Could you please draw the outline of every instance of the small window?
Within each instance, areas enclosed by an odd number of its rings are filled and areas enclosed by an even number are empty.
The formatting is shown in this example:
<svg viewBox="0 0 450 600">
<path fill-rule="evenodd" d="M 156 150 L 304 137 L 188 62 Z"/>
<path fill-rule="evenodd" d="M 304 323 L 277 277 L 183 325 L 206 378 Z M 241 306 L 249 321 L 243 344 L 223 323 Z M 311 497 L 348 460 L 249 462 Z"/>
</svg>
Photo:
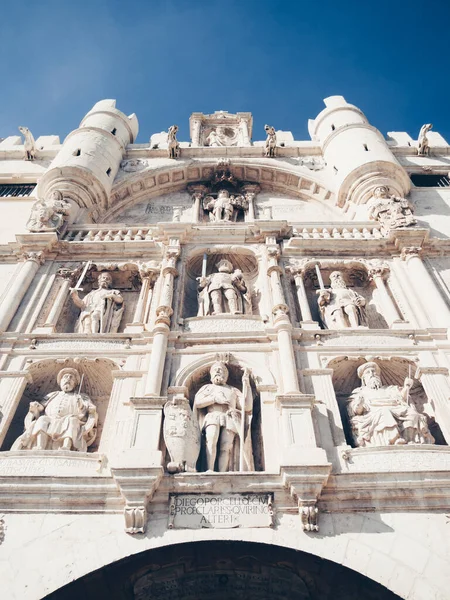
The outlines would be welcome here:
<svg viewBox="0 0 450 600">
<path fill-rule="evenodd" d="M 77 149 L 73 152 L 73 156 L 77 157 L 81 155 L 81 149 Z"/>
<path fill-rule="evenodd" d="M 411 174 L 410 178 L 413 184 L 418 187 L 450 187 L 450 179 L 448 175 L 438 174 Z"/>
<path fill-rule="evenodd" d="M 106 173 L 109 177 L 111 173 L 111 168 L 108 168 L 106 172 Z"/>
<path fill-rule="evenodd" d="M 333 167 L 335 174 L 339 173 L 338 172 L 338 169 L 334 166 Z"/>
<path fill-rule="evenodd" d="M 114 127 L 111 132 L 113 134 L 111 135 L 116 135 L 117 131 L 116 127 L 115 129 Z"/>
<path fill-rule="evenodd" d="M 331 130 L 334 131 L 335 130 L 335 126 L 333 123 L 331 126 Z"/>
<path fill-rule="evenodd" d="M 369 150 L 367 144 L 363 144 L 364 150 L 367 151 Z"/>
</svg>

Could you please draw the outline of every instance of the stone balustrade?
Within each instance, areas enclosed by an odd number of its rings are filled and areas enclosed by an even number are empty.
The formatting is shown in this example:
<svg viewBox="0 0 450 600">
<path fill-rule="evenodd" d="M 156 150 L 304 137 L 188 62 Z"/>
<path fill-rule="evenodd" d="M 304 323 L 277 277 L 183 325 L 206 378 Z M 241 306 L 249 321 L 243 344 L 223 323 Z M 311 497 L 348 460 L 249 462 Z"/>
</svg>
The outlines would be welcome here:
<svg viewBox="0 0 450 600">
<path fill-rule="evenodd" d="M 334 227 L 326 227 L 313 225 L 309 225 L 305 227 L 294 228 L 293 231 L 295 237 L 306 239 L 374 239 L 383 238 L 384 236 L 379 225 L 368 224 L 363 226 L 357 226 L 349 225 Z"/>
<path fill-rule="evenodd" d="M 140 241 L 150 241 L 154 239 L 153 230 L 147 227 L 130 227 L 116 228 L 94 227 L 88 227 L 84 228 L 74 227 L 68 229 L 63 238 L 66 242 L 101 242 Z"/>
</svg>

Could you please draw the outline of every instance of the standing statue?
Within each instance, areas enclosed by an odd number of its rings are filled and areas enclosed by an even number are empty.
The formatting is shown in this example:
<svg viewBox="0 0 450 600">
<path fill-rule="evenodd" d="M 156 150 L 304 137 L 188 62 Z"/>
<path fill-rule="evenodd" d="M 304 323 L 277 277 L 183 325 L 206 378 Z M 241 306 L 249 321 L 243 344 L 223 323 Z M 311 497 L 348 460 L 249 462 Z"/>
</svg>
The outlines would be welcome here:
<svg viewBox="0 0 450 600">
<path fill-rule="evenodd" d="M 73 368 L 63 368 L 58 372 L 57 379 L 60 390 L 47 394 L 42 402 L 30 402 L 29 411 L 25 419 L 25 431 L 14 443 L 11 449 L 16 450 L 34 449 L 39 450 L 71 450 L 86 452 L 88 447 L 93 443 L 96 437 L 98 417 L 96 407 L 87 395 L 74 390 L 80 387 L 80 376 L 77 370 Z"/>
<path fill-rule="evenodd" d="M 168 154 L 169 158 L 174 159 L 178 159 L 180 152 L 180 147 L 179 143 L 176 138 L 176 135 L 178 131 L 178 125 L 172 125 L 168 131 Z"/>
<path fill-rule="evenodd" d="M 366 303 L 365 298 L 353 290 L 348 288 L 340 271 L 335 271 L 330 274 L 331 288 L 327 290 L 323 288 L 318 291 L 318 304 L 322 320 L 328 329 L 355 328 L 366 325 L 365 305 Z"/>
<path fill-rule="evenodd" d="M 374 189 L 373 197 L 369 205 L 369 218 L 373 220 L 379 220 L 387 230 L 403 227 L 416 226 L 417 222 L 413 214 L 413 207 L 407 199 L 400 197 L 388 194 L 389 190 L 388 186 L 380 186 Z"/>
<path fill-rule="evenodd" d="M 218 272 L 210 275 L 198 278 L 199 300 L 199 305 L 198 316 L 215 315 L 226 313 L 237 314 L 243 314 L 245 311 L 245 303 L 244 294 L 248 291 L 241 271 L 237 269 L 233 271 L 233 266 L 230 261 L 223 259 L 217 265 Z"/>
<path fill-rule="evenodd" d="M 49 199 L 43 200 L 37 200 L 33 205 L 31 209 L 31 213 L 26 226 L 29 231 L 34 232 L 54 231 L 58 232 L 61 228 L 68 213 L 70 206 L 63 198 L 62 192 L 55 190 L 50 195 Z"/>
<path fill-rule="evenodd" d="M 112 281 L 111 275 L 107 272 L 101 272 L 98 277 L 98 288 L 91 291 L 81 300 L 76 289 L 72 290 L 71 295 L 73 301 L 76 306 L 82 310 L 75 326 L 75 332 L 88 334 L 97 333 L 117 333 L 124 310 L 124 301 L 120 291 L 111 289 Z"/>
<path fill-rule="evenodd" d="M 210 373 L 211 383 L 202 386 L 196 394 L 194 400 L 194 411 L 198 413 L 198 420 L 203 434 L 202 445 L 206 458 L 206 467 L 208 471 L 215 471 L 216 457 L 218 457 L 217 471 L 221 472 L 242 470 L 253 471 L 254 465 L 251 441 L 251 421 L 253 406 L 253 399 L 249 377 L 249 371 L 245 368 L 242 380 L 243 392 L 234 387 L 227 384 L 229 372 L 223 361 L 217 361 L 211 366 Z"/>
<path fill-rule="evenodd" d="M 28 128 L 23 126 L 19 126 L 18 128 L 20 132 L 24 135 L 24 149 L 25 153 L 24 158 L 26 160 L 34 160 L 36 157 L 36 147 L 35 140 L 31 132 Z"/>
<path fill-rule="evenodd" d="M 270 157 L 275 157 L 276 155 L 277 140 L 275 128 L 266 124 L 264 128 L 267 134 L 267 138 L 265 144 L 265 156 Z"/>
<path fill-rule="evenodd" d="M 414 381 L 409 377 L 405 379 L 403 389 L 396 385 L 383 386 L 380 376 L 380 368 L 375 362 L 367 362 L 358 368 L 357 373 L 362 382 L 362 386 L 354 389 L 349 399 L 347 408 L 354 439 L 357 446 L 380 446 L 414 444 L 434 444 L 434 439 L 429 430 L 426 416 L 419 413 L 414 405 L 409 402 L 409 393 Z"/>
<path fill-rule="evenodd" d="M 230 194 L 227 189 L 221 189 L 218 193 L 216 198 L 209 196 L 205 197 L 203 204 L 204 211 L 209 211 L 209 217 L 211 222 L 228 222 L 236 220 L 238 210 L 248 210 L 248 200 L 242 195 L 235 196 Z"/>
<path fill-rule="evenodd" d="M 431 124 L 424 124 L 421 128 L 419 133 L 418 142 L 418 149 L 417 154 L 420 156 L 428 156 L 430 152 L 429 141 L 427 135 L 428 132 L 432 129 L 433 125 Z"/>
</svg>

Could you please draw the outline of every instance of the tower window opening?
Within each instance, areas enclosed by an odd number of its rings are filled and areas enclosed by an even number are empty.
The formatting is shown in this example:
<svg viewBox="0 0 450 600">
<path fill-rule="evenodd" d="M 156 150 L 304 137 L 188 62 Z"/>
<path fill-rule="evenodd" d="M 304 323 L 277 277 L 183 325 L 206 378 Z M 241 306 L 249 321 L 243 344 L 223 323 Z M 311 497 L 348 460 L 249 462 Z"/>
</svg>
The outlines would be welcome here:
<svg viewBox="0 0 450 600">
<path fill-rule="evenodd" d="M 333 123 L 331 126 L 331 130 L 334 131 L 335 130 L 335 126 Z"/>
<path fill-rule="evenodd" d="M 73 152 L 73 156 L 75 156 L 76 157 L 81 155 L 81 149 L 77 149 Z"/>
<path fill-rule="evenodd" d="M 336 175 L 338 172 L 338 168 L 337 170 L 336 166 L 333 166 L 333 168 Z"/>
<path fill-rule="evenodd" d="M 106 173 L 109 177 L 111 173 L 111 168 L 108 168 L 106 172 Z"/>
<path fill-rule="evenodd" d="M 369 150 L 367 144 L 363 144 L 364 150 L 367 151 Z"/>
<path fill-rule="evenodd" d="M 114 127 L 111 132 L 112 135 L 116 135 L 117 131 L 116 127 L 115 129 Z"/>
</svg>

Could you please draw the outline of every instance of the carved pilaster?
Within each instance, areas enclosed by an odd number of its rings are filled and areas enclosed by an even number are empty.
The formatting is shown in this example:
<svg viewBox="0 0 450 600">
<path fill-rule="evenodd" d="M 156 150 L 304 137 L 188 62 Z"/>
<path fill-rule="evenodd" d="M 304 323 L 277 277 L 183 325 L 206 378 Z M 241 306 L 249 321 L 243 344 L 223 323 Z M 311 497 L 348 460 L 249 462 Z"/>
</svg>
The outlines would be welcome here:
<svg viewBox="0 0 450 600">
<path fill-rule="evenodd" d="M 201 211 L 202 201 L 208 191 L 208 187 L 206 185 L 198 183 L 188 185 L 188 191 L 191 195 L 193 203 L 193 222 L 201 222 L 202 218 Z"/>
<path fill-rule="evenodd" d="M 405 261 L 409 280 L 414 290 L 415 294 L 425 313 L 434 327 L 441 327 L 448 330 L 450 322 L 450 309 L 440 292 L 435 282 L 421 258 L 422 251 L 421 247 L 413 246 L 411 247 L 403 247 L 401 251 L 401 257 Z"/>
<path fill-rule="evenodd" d="M 19 256 L 23 264 L 18 273 L 17 273 L 0 306 L 0 332 L 5 332 L 10 323 L 29 287 L 40 266 L 44 264 L 45 260 L 45 251 L 32 251 L 24 250 Z"/>
<path fill-rule="evenodd" d="M 370 281 L 373 281 L 378 291 L 383 314 L 390 328 L 397 323 L 402 323 L 402 319 L 398 312 L 396 307 L 386 287 L 385 278 L 390 271 L 389 266 L 384 263 L 374 262 L 376 263 L 368 263 L 368 276 Z"/>
</svg>

